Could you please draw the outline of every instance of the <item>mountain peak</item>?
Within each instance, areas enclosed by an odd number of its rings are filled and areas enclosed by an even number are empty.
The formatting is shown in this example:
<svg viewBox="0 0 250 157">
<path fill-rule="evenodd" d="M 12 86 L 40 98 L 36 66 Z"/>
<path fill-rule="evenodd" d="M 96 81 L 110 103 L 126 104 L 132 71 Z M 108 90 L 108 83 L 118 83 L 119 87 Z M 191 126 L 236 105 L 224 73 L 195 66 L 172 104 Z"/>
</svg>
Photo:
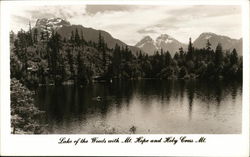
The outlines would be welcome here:
<svg viewBox="0 0 250 157">
<path fill-rule="evenodd" d="M 48 18 L 41 18 L 43 19 L 38 19 L 36 22 L 35 28 L 36 27 L 44 27 L 42 28 L 46 27 L 55 28 L 65 26 L 69 26 L 71 25 L 70 22 L 67 21 L 61 18 L 52 18 L 46 19 Z"/>
<path fill-rule="evenodd" d="M 172 39 L 172 37 L 167 34 L 161 34 L 160 36 L 155 39 L 158 40 L 160 39 L 163 40 Z"/>
<path fill-rule="evenodd" d="M 156 51 L 162 49 L 165 51 L 170 51 L 172 56 L 173 56 L 176 51 L 178 51 L 179 47 L 186 47 L 186 45 L 181 43 L 172 37 L 167 34 L 162 34 L 159 36 L 154 40 L 151 37 L 147 36 L 145 37 L 141 40 L 134 46 L 136 46 L 140 48 L 145 52 L 149 54 L 153 54 Z"/>
<path fill-rule="evenodd" d="M 216 33 L 207 32 L 203 32 L 205 33 L 201 33 L 199 37 L 193 42 L 194 47 L 199 48 L 204 48 L 206 45 L 208 39 L 209 41 L 212 49 L 215 50 L 218 43 L 221 43 L 224 50 L 230 50 L 230 52 L 233 48 L 237 48 L 236 49 L 239 54 L 242 54 L 242 40 L 233 39 L 227 36 L 215 34 Z"/>
<path fill-rule="evenodd" d="M 161 34 L 160 36 L 156 38 L 156 46 L 160 49 L 163 47 L 161 46 L 165 47 L 161 44 L 165 44 L 164 45 L 173 43 L 175 40 L 176 42 L 176 40 L 167 34 Z"/>
<path fill-rule="evenodd" d="M 148 43 L 153 44 L 154 43 L 153 39 L 149 36 L 145 36 L 134 46 L 139 47 L 143 47 L 144 45 L 144 44 Z"/>
<path fill-rule="evenodd" d="M 215 33 L 209 32 L 205 32 L 201 33 L 201 35 L 217 35 Z"/>
<path fill-rule="evenodd" d="M 200 38 L 202 38 L 207 40 L 214 36 L 218 36 L 214 33 L 210 32 L 203 32 L 205 33 L 201 33 L 199 37 Z"/>
<path fill-rule="evenodd" d="M 153 40 L 150 36 L 147 36 L 143 37 L 144 38 L 140 41 L 153 41 Z"/>
</svg>

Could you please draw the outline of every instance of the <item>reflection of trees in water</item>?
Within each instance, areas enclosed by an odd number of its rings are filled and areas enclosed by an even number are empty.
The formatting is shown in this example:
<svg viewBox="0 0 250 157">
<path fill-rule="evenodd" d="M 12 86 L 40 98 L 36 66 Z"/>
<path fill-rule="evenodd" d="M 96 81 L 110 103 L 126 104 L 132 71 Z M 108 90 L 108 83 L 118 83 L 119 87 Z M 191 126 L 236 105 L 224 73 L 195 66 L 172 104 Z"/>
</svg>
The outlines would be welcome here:
<svg viewBox="0 0 250 157">
<path fill-rule="evenodd" d="M 139 81 L 115 81 L 112 83 L 98 83 L 87 85 L 81 88 L 73 86 L 43 87 L 38 92 L 36 102 L 39 108 L 46 111 L 47 117 L 48 120 L 53 119 L 57 122 L 67 121 L 69 116 L 73 116 L 79 120 L 86 119 L 88 115 L 101 115 L 104 119 L 111 108 L 115 108 L 118 110 L 125 106 L 129 107 L 132 99 L 136 96 L 145 107 L 149 109 L 148 105 L 151 105 L 153 99 L 159 102 L 163 105 L 179 105 L 177 104 L 170 104 L 170 102 L 177 103 L 177 101 L 171 101 L 171 99 L 180 101 L 181 105 L 187 97 L 188 103 L 189 117 L 192 117 L 193 103 L 194 99 L 197 99 L 206 103 L 208 110 L 210 105 L 216 105 L 219 110 L 221 103 L 228 95 L 235 101 L 237 94 L 241 94 L 242 86 L 240 82 L 220 81 L 201 81 L 191 80 L 187 81 L 183 80 L 143 80 Z M 98 101 L 94 98 L 100 96 L 102 100 Z"/>
<path fill-rule="evenodd" d="M 179 92 L 178 92 L 180 95 L 180 101 L 183 102 L 184 93 L 186 82 L 187 81 L 181 80 L 180 80 L 178 84 L 179 84 L 179 89 L 178 87 L 179 91 L 178 89 Z"/>
<path fill-rule="evenodd" d="M 188 105 L 189 115 L 189 119 L 193 118 L 192 117 L 192 112 L 193 102 L 195 90 L 195 83 L 194 81 L 190 81 L 187 83 L 186 92 L 187 90 Z"/>
<path fill-rule="evenodd" d="M 235 101 L 237 94 L 238 89 L 241 87 L 241 83 L 237 82 L 227 81 L 215 81 L 211 82 L 207 81 L 198 81 L 199 83 L 198 87 L 197 85 L 196 88 L 197 98 L 201 99 L 201 100 L 206 102 L 208 104 L 215 104 L 219 107 L 221 103 L 221 101 L 231 94 L 232 95 L 232 99 Z"/>
<path fill-rule="evenodd" d="M 135 87 L 132 81 L 115 81 L 109 86 L 113 87 L 110 89 L 109 95 L 115 98 L 115 102 L 117 103 L 117 107 L 120 108 L 121 106 L 121 104 L 126 104 L 127 107 L 129 107 L 131 99 L 132 99 L 133 94 L 135 91 Z"/>
</svg>

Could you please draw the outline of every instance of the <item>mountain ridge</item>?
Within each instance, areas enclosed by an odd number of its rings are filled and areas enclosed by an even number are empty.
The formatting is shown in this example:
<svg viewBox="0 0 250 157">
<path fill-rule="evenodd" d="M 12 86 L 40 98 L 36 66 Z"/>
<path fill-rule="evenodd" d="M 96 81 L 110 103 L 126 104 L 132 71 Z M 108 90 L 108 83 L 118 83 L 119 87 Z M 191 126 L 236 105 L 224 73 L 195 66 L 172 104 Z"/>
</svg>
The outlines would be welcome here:
<svg viewBox="0 0 250 157">
<path fill-rule="evenodd" d="M 37 19 L 37 21 L 35 27 L 36 28 L 40 31 L 38 32 L 44 31 L 44 32 L 48 31 L 51 35 L 52 30 L 56 31 L 62 38 L 62 39 L 66 38 L 65 39 L 69 40 L 71 36 L 72 31 L 75 32 L 76 28 L 78 31 L 80 35 L 81 31 L 82 31 L 84 39 L 88 42 L 89 41 L 95 42 L 97 43 L 98 41 L 99 31 L 103 37 L 109 48 L 115 48 L 116 43 L 117 44 L 121 47 L 126 47 L 127 45 L 129 49 L 135 54 L 135 53 L 140 51 L 140 48 L 135 47 L 127 44 L 118 39 L 114 38 L 110 33 L 103 30 L 99 30 L 89 27 L 85 27 L 79 24 L 77 25 L 73 24 L 73 25 L 69 22 L 61 18 L 51 18 L 49 19 L 43 18 L 41 19 Z"/>
<path fill-rule="evenodd" d="M 165 51 L 169 51 L 171 53 L 172 57 L 181 46 L 185 52 L 187 49 L 187 44 L 179 42 L 179 41 L 172 37 L 166 34 L 162 34 L 159 36 L 154 40 L 148 35 L 143 37 L 135 46 L 140 48 L 145 52 L 151 55 L 156 51 L 160 51 L 158 50 L 162 49 Z M 205 47 L 208 40 L 211 44 L 211 48 L 215 51 L 217 45 L 220 43 L 222 44 L 223 50 L 227 51 L 231 51 L 235 48 L 237 52 L 241 55 L 242 55 L 242 38 L 238 39 L 234 39 L 224 35 L 219 35 L 215 33 L 211 32 L 202 32 L 193 42 L 193 46 L 200 49 Z M 173 44 L 171 46 L 171 43 L 175 43 Z M 149 40 L 149 39 L 151 39 L 153 40 Z"/>
<path fill-rule="evenodd" d="M 181 42 L 177 40 L 173 37 L 165 33 L 160 35 L 154 39 L 148 35 L 143 37 L 142 39 L 133 46 L 127 44 L 118 39 L 113 37 L 110 33 L 103 30 L 99 30 L 89 27 L 85 27 L 82 25 L 78 25 L 72 24 L 66 20 L 61 18 L 42 18 L 37 20 L 34 28 L 37 28 L 39 32 L 43 31 L 51 34 L 53 30 L 57 32 L 64 38 L 69 40 L 72 32 L 78 29 L 79 33 L 82 31 L 85 40 L 88 41 L 97 42 L 99 33 L 100 31 L 109 48 L 114 48 L 117 43 L 121 47 L 128 47 L 134 54 L 140 51 L 144 52 L 152 56 L 156 51 L 164 50 L 162 51 L 169 51 L 172 56 L 174 56 L 175 52 L 178 52 L 181 46 L 185 52 L 187 49 L 187 44 Z M 196 48 L 204 48 L 206 45 L 208 39 L 211 44 L 211 47 L 214 51 L 219 42 L 225 51 L 232 51 L 234 47 L 241 56 L 242 54 L 242 39 L 234 39 L 224 35 L 219 35 L 212 32 L 203 32 L 194 40 L 193 45 Z"/>
<path fill-rule="evenodd" d="M 195 48 L 204 48 L 206 45 L 208 39 L 211 44 L 211 47 L 214 51 L 219 42 L 220 43 L 221 43 L 223 50 L 227 51 L 231 51 L 235 48 L 237 52 L 241 55 L 242 55 L 242 38 L 238 39 L 234 39 L 224 35 L 219 35 L 214 33 L 208 32 L 203 32 L 194 40 L 193 44 Z"/>
<path fill-rule="evenodd" d="M 153 40 L 152 37 L 148 36 L 143 37 L 135 46 L 141 48 L 142 50 L 150 55 L 152 55 L 155 53 L 153 52 L 160 51 L 162 48 L 163 50 L 164 51 L 169 51 L 172 56 L 178 51 L 181 46 L 184 50 L 187 48 L 187 45 L 183 43 L 180 42 L 171 36 L 167 34 L 162 34 L 159 36 L 155 38 L 157 39 Z"/>
</svg>

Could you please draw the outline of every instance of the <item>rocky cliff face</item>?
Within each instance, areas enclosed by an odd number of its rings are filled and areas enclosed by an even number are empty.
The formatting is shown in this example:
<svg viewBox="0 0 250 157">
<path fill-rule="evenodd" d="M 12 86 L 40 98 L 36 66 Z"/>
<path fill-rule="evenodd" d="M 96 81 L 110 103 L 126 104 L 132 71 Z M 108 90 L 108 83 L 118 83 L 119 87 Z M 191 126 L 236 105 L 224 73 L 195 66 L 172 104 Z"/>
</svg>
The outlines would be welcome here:
<svg viewBox="0 0 250 157">
<path fill-rule="evenodd" d="M 67 21 L 61 18 L 51 18 L 49 19 L 45 18 L 41 18 L 43 19 L 38 19 L 36 22 L 35 28 L 36 27 L 43 28 L 54 29 L 60 28 L 64 26 L 69 26 L 71 25 L 70 22 Z"/>
</svg>

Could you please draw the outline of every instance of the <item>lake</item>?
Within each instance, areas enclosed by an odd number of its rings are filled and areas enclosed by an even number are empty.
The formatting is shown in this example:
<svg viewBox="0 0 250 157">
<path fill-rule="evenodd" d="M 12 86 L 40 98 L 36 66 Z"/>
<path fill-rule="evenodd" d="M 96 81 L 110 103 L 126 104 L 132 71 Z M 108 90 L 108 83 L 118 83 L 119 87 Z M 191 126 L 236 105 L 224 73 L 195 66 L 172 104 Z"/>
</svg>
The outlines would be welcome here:
<svg viewBox="0 0 250 157">
<path fill-rule="evenodd" d="M 242 105 L 242 82 L 218 81 L 176 80 L 141 80 L 139 81 L 114 81 L 111 83 L 95 83 L 80 87 L 72 85 L 53 86 L 39 87 L 35 99 L 36 106 L 40 109 L 46 111 L 45 120 L 48 124 L 47 133 L 52 134 L 128 134 L 132 133 L 139 134 L 236 134 L 241 133 Z"/>
</svg>

